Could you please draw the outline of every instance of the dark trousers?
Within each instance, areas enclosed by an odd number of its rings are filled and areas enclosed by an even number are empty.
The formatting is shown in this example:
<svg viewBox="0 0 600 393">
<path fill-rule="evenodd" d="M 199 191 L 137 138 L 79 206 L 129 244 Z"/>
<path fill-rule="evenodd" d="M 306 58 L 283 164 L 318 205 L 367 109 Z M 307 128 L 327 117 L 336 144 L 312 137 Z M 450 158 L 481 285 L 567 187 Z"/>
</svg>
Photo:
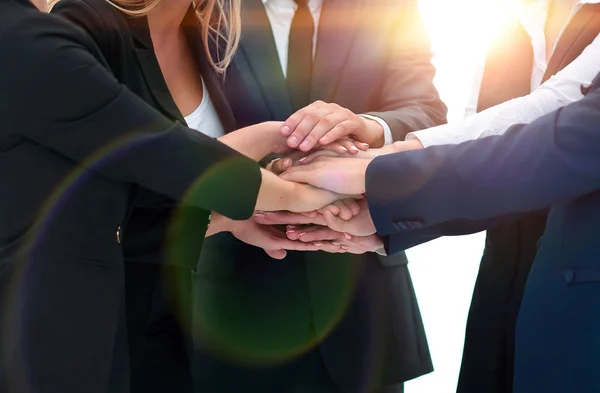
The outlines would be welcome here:
<svg viewBox="0 0 600 393">
<path fill-rule="evenodd" d="M 545 229 L 546 215 L 537 213 L 526 216 L 523 220 L 489 230 L 487 234 L 486 245 L 475 287 L 467 324 L 464 350 L 457 393 L 513 393 L 513 388 L 515 341 L 515 329 L 527 280 L 537 252 L 537 244 Z"/>
<path fill-rule="evenodd" d="M 188 393 L 193 392 L 192 380 L 190 372 L 190 360 L 191 343 L 189 339 L 190 317 L 189 302 L 191 295 L 191 268 L 143 263 L 126 263 L 127 323 L 129 338 L 129 349 L 131 372 L 131 393 Z"/>
<path fill-rule="evenodd" d="M 248 393 L 403 393 L 403 384 L 386 387 L 376 392 L 356 391 L 350 392 L 342 391 L 336 383 L 332 380 L 319 352 L 315 351 L 291 362 L 274 367 L 263 368 L 235 366 L 208 356 L 194 356 L 194 365 L 195 389 L 196 393 L 237 393 L 241 392 Z"/>
</svg>

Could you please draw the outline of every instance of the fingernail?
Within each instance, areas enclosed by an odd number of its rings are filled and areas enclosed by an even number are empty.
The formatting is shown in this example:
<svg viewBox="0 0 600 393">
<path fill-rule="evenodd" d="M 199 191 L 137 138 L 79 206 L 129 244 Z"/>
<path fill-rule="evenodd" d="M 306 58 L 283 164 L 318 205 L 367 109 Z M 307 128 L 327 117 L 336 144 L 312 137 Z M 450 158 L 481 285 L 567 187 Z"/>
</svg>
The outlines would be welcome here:
<svg viewBox="0 0 600 393">
<path fill-rule="evenodd" d="M 299 162 L 300 163 L 301 163 L 307 160 L 308 158 L 309 157 L 304 157 L 300 159 Z"/>
<path fill-rule="evenodd" d="M 291 136 L 288 140 L 288 144 L 295 146 L 298 144 L 298 138 L 294 136 Z"/>
<path fill-rule="evenodd" d="M 332 242 L 332 245 L 337 246 L 341 246 L 341 243 L 337 242 Z"/>
<path fill-rule="evenodd" d="M 358 153 L 359 149 L 355 146 L 351 146 L 350 149 L 351 151 L 352 149 L 352 152 Z"/>
<path fill-rule="evenodd" d="M 287 228 L 290 229 L 296 229 L 296 226 L 292 225 L 287 225 Z"/>
<path fill-rule="evenodd" d="M 300 149 L 309 149 L 310 147 L 310 143 L 308 141 L 304 141 L 300 146 Z"/>
<path fill-rule="evenodd" d="M 254 216 L 257 217 L 262 217 L 266 215 L 263 213 L 255 213 Z"/>
<path fill-rule="evenodd" d="M 366 148 L 370 147 L 369 146 L 367 143 L 360 143 L 360 145 Z"/>
<path fill-rule="evenodd" d="M 320 243 L 312 243 L 313 245 L 317 247 L 320 247 L 324 244 Z"/>
<path fill-rule="evenodd" d="M 348 149 L 344 148 L 346 147 L 341 146 L 341 149 L 346 152 L 349 152 Z"/>
<path fill-rule="evenodd" d="M 352 238 L 352 236 L 350 234 L 346 233 L 344 233 L 345 238 L 349 240 L 353 239 Z"/>
<path fill-rule="evenodd" d="M 284 169 L 288 169 L 292 164 L 292 160 L 288 158 L 286 158 L 283 163 L 283 167 Z"/>
<path fill-rule="evenodd" d="M 301 237 L 307 234 L 304 232 L 302 233 L 301 233 L 297 236 Z"/>
<path fill-rule="evenodd" d="M 284 136 L 289 136 L 291 132 L 291 130 L 289 126 L 285 125 L 281 127 L 281 134 Z"/>
<path fill-rule="evenodd" d="M 296 232 L 295 230 L 290 230 L 286 231 L 286 234 L 292 234 Z"/>
</svg>

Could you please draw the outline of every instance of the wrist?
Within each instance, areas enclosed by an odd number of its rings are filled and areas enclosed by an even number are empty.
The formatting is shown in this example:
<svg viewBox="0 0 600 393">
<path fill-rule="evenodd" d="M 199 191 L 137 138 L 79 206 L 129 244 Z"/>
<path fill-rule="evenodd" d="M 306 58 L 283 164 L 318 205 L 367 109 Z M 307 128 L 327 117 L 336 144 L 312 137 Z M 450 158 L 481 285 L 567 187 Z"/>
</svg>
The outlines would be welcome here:
<svg viewBox="0 0 600 393">
<path fill-rule="evenodd" d="M 417 150 L 422 149 L 424 148 L 422 144 L 419 139 L 416 138 L 408 140 L 395 142 L 391 145 L 391 152 L 394 153 L 402 152 L 412 150 Z"/>
<path fill-rule="evenodd" d="M 385 144 L 385 140 L 384 129 L 382 125 L 377 121 L 367 117 L 360 116 L 363 122 L 365 131 L 365 135 L 357 135 L 361 142 L 367 143 L 371 148 L 382 148 Z"/>
<path fill-rule="evenodd" d="M 210 216 L 210 220 L 207 231 L 205 237 L 209 237 L 218 233 L 229 231 L 229 225 L 231 222 L 231 220 L 224 216 L 220 214 L 215 212 L 211 212 Z"/>
</svg>

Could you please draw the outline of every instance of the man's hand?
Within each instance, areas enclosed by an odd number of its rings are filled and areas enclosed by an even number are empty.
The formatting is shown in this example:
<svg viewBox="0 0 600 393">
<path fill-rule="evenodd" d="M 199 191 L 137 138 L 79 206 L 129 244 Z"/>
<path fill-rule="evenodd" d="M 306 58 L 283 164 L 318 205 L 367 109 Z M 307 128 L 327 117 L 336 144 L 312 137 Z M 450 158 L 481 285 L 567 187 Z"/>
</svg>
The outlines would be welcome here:
<svg viewBox="0 0 600 393">
<path fill-rule="evenodd" d="M 367 201 L 363 199 L 357 202 L 361 210 L 358 213 L 348 220 L 343 219 L 327 209 L 322 209 L 320 214 L 310 215 L 299 213 L 284 212 L 264 213 L 258 213 L 254 216 L 254 220 L 258 223 L 265 225 L 315 225 L 326 226 L 335 231 L 341 233 L 345 233 L 354 236 L 369 236 L 376 233 L 376 229 L 371 217 L 368 207 Z"/>
<path fill-rule="evenodd" d="M 373 147 L 380 147 L 384 145 L 384 129 L 378 122 L 355 114 L 351 111 L 336 104 L 317 101 L 295 113 L 285 121 L 281 128 L 281 134 L 288 138 L 287 143 L 289 147 L 298 149 L 306 152 L 319 145 L 324 146 L 351 135 L 356 139 Z M 348 147 L 349 153 L 358 153 L 360 146 L 356 147 L 352 145 Z"/>
<path fill-rule="evenodd" d="M 372 159 L 359 159 L 339 157 L 327 157 L 323 156 L 313 160 L 310 164 L 293 166 L 286 170 L 280 177 L 286 180 L 301 183 L 309 184 L 316 187 L 329 190 L 340 194 L 351 195 L 359 195 L 365 193 L 365 173 Z"/>
</svg>

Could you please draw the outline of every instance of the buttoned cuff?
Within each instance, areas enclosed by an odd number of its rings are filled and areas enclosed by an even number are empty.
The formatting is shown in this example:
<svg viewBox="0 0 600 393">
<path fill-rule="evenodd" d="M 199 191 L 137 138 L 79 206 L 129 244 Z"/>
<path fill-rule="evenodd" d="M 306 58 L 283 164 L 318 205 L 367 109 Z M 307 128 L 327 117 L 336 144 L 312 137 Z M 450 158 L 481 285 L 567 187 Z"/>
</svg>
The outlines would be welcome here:
<svg viewBox="0 0 600 393">
<path fill-rule="evenodd" d="M 362 114 L 361 115 L 362 117 L 376 121 L 378 123 L 382 126 L 384 134 L 384 145 L 389 145 L 393 143 L 393 139 L 391 129 L 387 123 L 382 119 L 379 117 L 370 115 Z"/>
</svg>

